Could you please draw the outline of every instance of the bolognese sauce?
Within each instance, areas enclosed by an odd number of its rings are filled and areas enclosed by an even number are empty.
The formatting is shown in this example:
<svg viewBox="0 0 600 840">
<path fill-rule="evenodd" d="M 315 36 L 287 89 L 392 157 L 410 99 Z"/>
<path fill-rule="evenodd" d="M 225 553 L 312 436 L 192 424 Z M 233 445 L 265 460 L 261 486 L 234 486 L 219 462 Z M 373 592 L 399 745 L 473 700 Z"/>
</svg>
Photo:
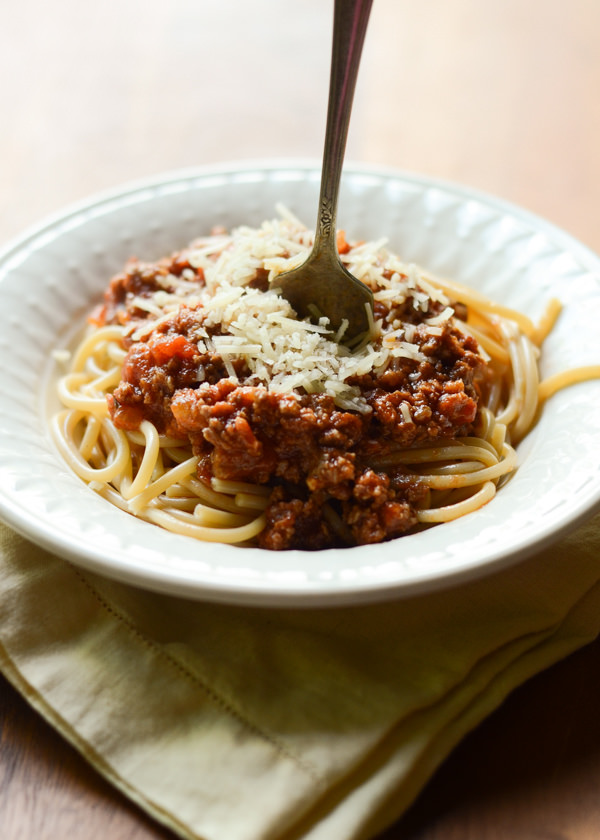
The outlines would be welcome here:
<svg viewBox="0 0 600 840">
<path fill-rule="evenodd" d="M 467 308 L 456 304 L 447 318 L 448 301 L 422 294 L 416 307 L 414 294 L 400 299 L 385 294 L 374 304 L 377 335 L 371 338 L 374 348 L 410 338 L 410 353 L 391 356 L 385 365 L 354 373 L 344 381 L 360 410 L 342 406 L 331 393 L 311 393 L 301 386 L 287 392 L 272 389 L 251 370 L 242 354 L 236 358 L 218 353 L 215 339 L 226 334 L 221 323 L 209 321 L 204 303 L 196 301 L 192 293 L 171 315 L 156 317 L 156 303 L 185 286 L 195 293 L 205 286 L 204 269 L 195 266 L 186 250 L 154 264 L 132 260 L 110 283 L 102 306 L 92 315 L 95 325 L 119 324 L 127 327 L 123 341 L 127 351 L 118 385 L 107 397 L 110 415 L 116 427 L 126 431 L 137 430 L 146 419 L 163 435 L 188 441 L 197 460 L 197 478 L 209 486 L 213 478 L 269 486 L 265 526 L 258 537 L 258 545 L 270 549 L 319 549 L 341 545 L 376 543 L 402 535 L 417 526 L 417 510 L 429 491 L 403 464 L 377 468 L 388 452 L 455 439 L 472 433 L 478 417 L 478 404 L 488 388 L 490 369 L 474 338 L 456 326 Z M 269 288 L 268 272 L 260 265 L 244 285 L 260 293 Z M 276 290 L 276 276 L 270 283 Z"/>
</svg>

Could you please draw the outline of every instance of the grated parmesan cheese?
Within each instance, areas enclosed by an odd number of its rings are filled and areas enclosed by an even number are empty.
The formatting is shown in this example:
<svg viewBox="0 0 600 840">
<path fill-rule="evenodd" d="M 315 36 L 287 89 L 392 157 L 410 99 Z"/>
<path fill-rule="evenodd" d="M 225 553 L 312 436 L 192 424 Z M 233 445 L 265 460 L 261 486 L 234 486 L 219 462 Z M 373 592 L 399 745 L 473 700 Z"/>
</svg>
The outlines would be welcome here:
<svg viewBox="0 0 600 840">
<path fill-rule="evenodd" d="M 258 229 L 241 226 L 228 235 L 217 235 L 198 239 L 185 254 L 190 265 L 204 273 L 205 285 L 196 281 L 194 271 L 186 268 L 180 277 L 169 275 L 153 295 L 135 300 L 134 304 L 150 316 L 147 321 L 137 322 L 131 336 L 134 341 L 147 338 L 154 329 L 168 321 L 182 304 L 192 307 L 199 324 L 192 334 L 201 352 L 215 352 L 221 357 L 229 375 L 237 381 L 233 361 L 243 359 L 250 373 L 250 382 L 264 385 L 276 392 L 293 395 L 299 390 L 330 395 L 340 407 L 367 413 L 371 410 L 357 388 L 347 383 L 351 377 L 384 370 L 393 359 L 424 360 L 418 341 L 418 328 L 394 315 L 395 306 L 407 305 L 417 312 L 427 313 L 433 301 L 445 308 L 439 314 L 424 320 L 423 330 L 430 334 L 436 333 L 453 318 L 453 310 L 445 294 L 424 278 L 415 264 L 405 264 L 386 250 L 385 240 L 357 244 L 342 258 L 351 273 L 371 287 L 375 299 L 390 309 L 391 330 L 382 334 L 382 322 L 371 317 L 369 334 L 352 350 L 338 342 L 345 327 L 333 334 L 325 317 L 317 323 L 297 319 L 289 303 L 277 293 L 278 275 L 301 263 L 311 248 L 313 235 L 288 211 L 281 209 L 282 218 L 264 222 Z M 412 422 L 408 403 L 401 403 L 400 411 L 405 422 Z M 198 381 L 204 380 L 205 372 L 201 367 L 197 375 Z M 261 288 L 253 286 L 258 276 Z"/>
<path fill-rule="evenodd" d="M 431 326 L 436 326 L 446 322 L 454 315 L 454 311 L 451 306 L 447 306 L 439 315 L 426 319 L 425 319 L 424 323 Z"/>
</svg>

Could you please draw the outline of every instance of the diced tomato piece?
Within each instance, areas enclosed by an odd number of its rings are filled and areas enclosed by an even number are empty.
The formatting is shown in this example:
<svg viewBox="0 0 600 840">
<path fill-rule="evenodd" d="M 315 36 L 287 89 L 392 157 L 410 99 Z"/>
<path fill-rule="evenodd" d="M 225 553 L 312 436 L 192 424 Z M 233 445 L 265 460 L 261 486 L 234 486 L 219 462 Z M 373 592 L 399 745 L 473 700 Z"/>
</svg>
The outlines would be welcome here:
<svg viewBox="0 0 600 840">
<path fill-rule="evenodd" d="M 192 359 L 197 353 L 197 347 L 181 335 L 164 335 L 153 337 L 149 343 L 149 347 L 152 355 L 153 360 L 156 365 L 163 365 L 174 357 L 185 359 Z"/>
<path fill-rule="evenodd" d="M 336 237 L 336 243 L 338 252 L 340 255 L 345 254 L 350 250 L 350 246 L 347 242 L 345 236 L 345 231 L 338 229 Z"/>
</svg>

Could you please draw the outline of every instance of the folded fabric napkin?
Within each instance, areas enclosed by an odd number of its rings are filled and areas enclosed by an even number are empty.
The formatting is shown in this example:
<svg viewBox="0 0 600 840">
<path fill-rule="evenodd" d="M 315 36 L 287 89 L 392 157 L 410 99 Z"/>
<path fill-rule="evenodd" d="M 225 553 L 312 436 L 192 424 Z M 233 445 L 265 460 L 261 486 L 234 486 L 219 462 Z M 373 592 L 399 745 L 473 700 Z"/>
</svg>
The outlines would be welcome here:
<svg viewBox="0 0 600 840">
<path fill-rule="evenodd" d="M 40 713 L 119 789 L 182 837 L 209 840 L 347 840 L 372 837 L 398 818 L 456 743 L 527 678 L 596 637 L 600 630 L 600 515 L 556 546 L 507 570 L 446 591 L 375 605 L 314 610 L 257 609 L 197 603 L 138 590 L 85 572 L 40 549 L 3 527 L 0 532 L 0 666 L 7 677 Z"/>
</svg>

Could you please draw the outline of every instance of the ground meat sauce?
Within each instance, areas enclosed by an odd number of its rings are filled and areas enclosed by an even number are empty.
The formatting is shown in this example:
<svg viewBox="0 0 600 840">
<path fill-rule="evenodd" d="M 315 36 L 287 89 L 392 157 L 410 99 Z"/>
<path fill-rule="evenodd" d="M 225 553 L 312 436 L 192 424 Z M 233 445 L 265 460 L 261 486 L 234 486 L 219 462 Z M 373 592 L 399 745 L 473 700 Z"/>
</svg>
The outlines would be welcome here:
<svg viewBox="0 0 600 840">
<path fill-rule="evenodd" d="M 388 449 L 451 438 L 471 433 L 477 414 L 478 399 L 486 381 L 486 368 L 474 340 L 447 323 L 434 336 L 420 322 L 439 313 L 441 306 L 433 301 L 426 313 L 417 313 L 407 304 L 392 309 L 378 302 L 375 313 L 385 328 L 399 320 L 415 323 L 414 340 L 421 352 L 421 360 L 393 359 L 385 370 L 354 377 L 350 383 L 358 388 L 371 411 L 357 412 L 340 409 L 331 396 L 320 394 L 281 394 L 253 382 L 242 360 L 232 362 L 239 381 L 234 380 L 219 354 L 200 352 L 195 334 L 202 319 L 202 307 L 184 306 L 137 341 L 125 338 L 128 351 L 122 370 L 122 380 L 109 399 L 109 411 L 117 428 L 135 430 L 144 418 L 151 421 L 162 434 L 189 440 L 198 459 L 198 477 L 207 484 L 214 477 L 269 485 L 273 488 L 266 513 L 267 524 L 258 541 L 264 549 L 320 549 L 339 545 L 376 543 L 401 535 L 417 525 L 416 508 L 427 491 L 402 467 L 383 472 L 368 466 Z M 153 265 L 132 261 L 110 284 L 102 307 L 92 316 L 96 324 L 138 324 L 150 316 L 138 303 L 169 285 L 169 278 L 188 278 L 190 282 L 203 283 L 202 271 L 191 267 L 184 252 Z M 265 290 L 266 272 L 260 268 L 250 285 Z M 402 406 L 409 406 L 411 421 L 407 422 Z M 464 307 L 458 306 L 454 314 L 464 317 Z"/>
</svg>

